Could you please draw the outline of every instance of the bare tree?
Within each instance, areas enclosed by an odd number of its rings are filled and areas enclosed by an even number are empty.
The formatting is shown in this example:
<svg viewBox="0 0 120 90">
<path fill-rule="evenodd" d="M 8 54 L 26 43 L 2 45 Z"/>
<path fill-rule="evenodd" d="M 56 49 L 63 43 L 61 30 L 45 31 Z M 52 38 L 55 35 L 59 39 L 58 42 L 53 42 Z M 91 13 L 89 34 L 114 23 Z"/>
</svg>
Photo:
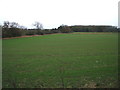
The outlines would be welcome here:
<svg viewBox="0 0 120 90">
<path fill-rule="evenodd" d="M 19 24 L 15 22 L 4 21 L 3 29 L 4 28 L 18 28 L 19 26 Z"/>
<path fill-rule="evenodd" d="M 43 29 L 43 25 L 39 22 L 36 22 L 32 25 L 35 26 L 37 29 L 42 30 Z"/>
<path fill-rule="evenodd" d="M 8 21 L 4 21 L 3 28 L 10 28 L 10 22 Z"/>
<path fill-rule="evenodd" d="M 19 24 L 15 22 L 11 22 L 10 24 L 10 28 L 18 28 L 19 26 Z"/>
</svg>

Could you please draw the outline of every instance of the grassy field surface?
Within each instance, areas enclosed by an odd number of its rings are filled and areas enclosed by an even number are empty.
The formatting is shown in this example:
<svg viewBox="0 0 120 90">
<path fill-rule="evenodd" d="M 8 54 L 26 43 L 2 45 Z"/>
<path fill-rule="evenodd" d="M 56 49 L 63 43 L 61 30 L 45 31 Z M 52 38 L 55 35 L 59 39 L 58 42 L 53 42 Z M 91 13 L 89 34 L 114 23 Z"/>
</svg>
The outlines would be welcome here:
<svg viewBox="0 0 120 90">
<path fill-rule="evenodd" d="M 116 33 L 85 33 L 81 32 L 83 33 L 60 34 L 47 35 L 21 38 L 9 39 L 7 39 L 2 41 L 3 47 L 3 59 L 2 63 L 3 67 L 3 75 L 2 80 L 3 88 L 55 88 L 59 88 L 63 87 L 68 88 L 94 88 L 98 87 L 102 88 L 102 87 L 106 88 L 118 87 L 117 81 L 118 77 L 118 34 Z"/>
</svg>

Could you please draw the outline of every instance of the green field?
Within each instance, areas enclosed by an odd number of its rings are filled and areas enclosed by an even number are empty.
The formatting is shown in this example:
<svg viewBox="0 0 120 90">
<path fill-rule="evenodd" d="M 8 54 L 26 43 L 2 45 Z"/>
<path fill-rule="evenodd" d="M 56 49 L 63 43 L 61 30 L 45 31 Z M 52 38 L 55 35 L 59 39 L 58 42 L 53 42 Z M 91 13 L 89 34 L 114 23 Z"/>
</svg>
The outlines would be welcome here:
<svg viewBox="0 0 120 90">
<path fill-rule="evenodd" d="M 60 34 L 44 35 L 40 36 L 30 37 L 11 39 L 7 39 L 2 41 L 3 47 L 3 56 L 2 63 L 3 73 L 2 80 L 3 88 L 56 88 L 62 88 L 60 87 L 69 88 L 96 88 L 94 87 L 103 88 L 101 87 L 108 88 L 112 88 L 118 87 L 117 81 L 118 79 L 118 34 L 116 33 L 72 33 L 70 34 Z"/>
</svg>

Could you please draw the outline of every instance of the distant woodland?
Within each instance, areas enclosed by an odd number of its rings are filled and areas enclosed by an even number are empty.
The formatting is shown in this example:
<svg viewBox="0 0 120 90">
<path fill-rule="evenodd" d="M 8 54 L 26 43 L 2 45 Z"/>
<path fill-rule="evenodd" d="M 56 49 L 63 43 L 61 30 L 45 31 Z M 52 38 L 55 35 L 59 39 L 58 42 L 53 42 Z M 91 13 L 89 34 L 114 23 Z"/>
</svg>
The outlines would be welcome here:
<svg viewBox="0 0 120 90">
<path fill-rule="evenodd" d="M 28 35 L 42 35 L 46 34 L 61 33 L 65 33 L 80 32 L 120 32 L 120 28 L 118 28 L 115 26 L 99 25 L 86 25 L 88 26 L 84 25 L 75 25 L 71 26 L 65 25 L 61 25 L 57 28 L 49 29 L 44 29 L 42 24 L 38 22 L 36 22 L 32 25 L 35 26 L 35 29 L 30 29 L 23 27 L 25 26 L 20 26 L 18 23 L 14 22 L 5 21 L 2 26 L 1 24 L 0 26 L 2 29 L 2 38 L 10 37 L 14 37 Z"/>
</svg>

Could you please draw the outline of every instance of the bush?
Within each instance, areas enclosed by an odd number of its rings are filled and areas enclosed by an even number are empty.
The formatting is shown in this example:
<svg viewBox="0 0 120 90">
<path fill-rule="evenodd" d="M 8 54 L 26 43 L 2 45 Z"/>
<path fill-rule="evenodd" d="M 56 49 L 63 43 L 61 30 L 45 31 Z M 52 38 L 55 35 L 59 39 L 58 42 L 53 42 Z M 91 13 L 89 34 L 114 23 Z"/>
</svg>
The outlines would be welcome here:
<svg viewBox="0 0 120 90">
<path fill-rule="evenodd" d="M 27 30 L 26 33 L 26 35 L 36 35 L 37 32 L 34 30 Z"/>
<path fill-rule="evenodd" d="M 36 30 L 37 33 L 35 34 L 40 35 L 44 35 L 44 32 L 40 30 Z"/>
<path fill-rule="evenodd" d="M 46 29 L 41 31 L 45 34 L 52 34 L 54 32 L 50 31 L 52 30 Z"/>
<path fill-rule="evenodd" d="M 60 33 L 68 33 L 72 32 L 72 31 L 69 26 L 63 25 L 65 26 L 61 26 L 57 28 L 62 32 Z"/>
<path fill-rule="evenodd" d="M 8 37 L 12 37 L 21 36 L 22 35 L 22 31 L 18 28 L 3 28 L 2 31 L 2 36 L 3 38 Z"/>
<path fill-rule="evenodd" d="M 57 29 L 52 29 L 51 32 L 54 33 L 59 33 L 61 32 Z"/>
</svg>

